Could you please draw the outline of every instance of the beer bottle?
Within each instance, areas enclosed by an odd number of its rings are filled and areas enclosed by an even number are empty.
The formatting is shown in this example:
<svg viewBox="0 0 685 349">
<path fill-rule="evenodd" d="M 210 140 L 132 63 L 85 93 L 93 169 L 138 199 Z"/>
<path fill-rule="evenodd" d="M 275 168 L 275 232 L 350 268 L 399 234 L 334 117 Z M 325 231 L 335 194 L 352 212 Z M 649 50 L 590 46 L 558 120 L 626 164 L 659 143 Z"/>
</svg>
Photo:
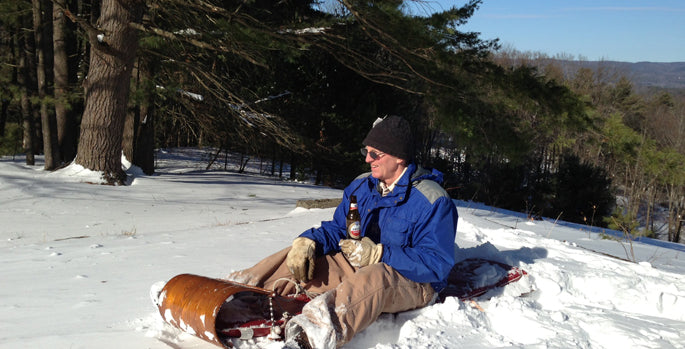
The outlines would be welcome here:
<svg viewBox="0 0 685 349">
<path fill-rule="evenodd" d="M 358 210 L 357 199 L 355 195 L 350 195 L 350 205 L 348 213 L 346 217 L 347 234 L 347 238 L 354 239 L 360 239 L 361 229 L 361 220 L 360 215 Z"/>
</svg>

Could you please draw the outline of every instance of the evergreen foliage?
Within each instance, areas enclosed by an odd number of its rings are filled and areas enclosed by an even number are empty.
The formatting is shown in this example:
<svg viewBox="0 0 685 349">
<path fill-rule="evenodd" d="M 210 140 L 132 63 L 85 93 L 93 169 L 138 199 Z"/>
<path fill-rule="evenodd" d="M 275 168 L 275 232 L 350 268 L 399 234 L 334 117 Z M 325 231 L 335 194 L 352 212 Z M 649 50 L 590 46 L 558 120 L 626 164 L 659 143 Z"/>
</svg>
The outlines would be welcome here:
<svg viewBox="0 0 685 349">
<path fill-rule="evenodd" d="M 560 214 L 563 220 L 581 223 L 593 226 L 604 226 L 603 218 L 609 215 L 615 206 L 615 202 L 611 187 L 611 183 L 604 169 L 585 163 L 581 163 L 577 156 L 567 155 L 562 160 L 554 179 L 554 198 L 549 214 Z"/>
</svg>

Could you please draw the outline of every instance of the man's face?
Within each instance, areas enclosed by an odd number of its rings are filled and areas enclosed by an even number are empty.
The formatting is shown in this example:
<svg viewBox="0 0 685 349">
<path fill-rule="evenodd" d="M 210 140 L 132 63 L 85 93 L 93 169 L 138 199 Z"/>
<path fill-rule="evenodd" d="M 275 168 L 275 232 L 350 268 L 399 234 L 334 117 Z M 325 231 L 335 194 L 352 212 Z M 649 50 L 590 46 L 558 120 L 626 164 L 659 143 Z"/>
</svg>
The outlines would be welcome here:
<svg viewBox="0 0 685 349">
<path fill-rule="evenodd" d="M 372 176 L 382 181 L 387 185 L 392 184 L 405 168 L 403 160 L 389 154 L 384 153 L 372 147 L 366 146 L 367 154 L 364 162 L 370 164 Z M 376 160 L 372 154 L 374 153 L 378 155 Z"/>
</svg>

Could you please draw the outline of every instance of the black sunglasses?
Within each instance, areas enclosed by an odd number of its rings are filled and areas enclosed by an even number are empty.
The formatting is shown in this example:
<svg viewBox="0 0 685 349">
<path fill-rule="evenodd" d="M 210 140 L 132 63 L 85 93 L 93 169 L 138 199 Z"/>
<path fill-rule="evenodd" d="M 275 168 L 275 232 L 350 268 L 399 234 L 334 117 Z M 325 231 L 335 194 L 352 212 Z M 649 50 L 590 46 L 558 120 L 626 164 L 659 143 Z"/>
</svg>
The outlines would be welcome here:
<svg viewBox="0 0 685 349">
<path fill-rule="evenodd" d="M 374 151 L 370 151 L 365 148 L 361 148 L 361 153 L 366 159 L 367 154 L 374 160 L 378 160 L 378 159 L 387 154 L 380 152 L 381 153 Z"/>
</svg>

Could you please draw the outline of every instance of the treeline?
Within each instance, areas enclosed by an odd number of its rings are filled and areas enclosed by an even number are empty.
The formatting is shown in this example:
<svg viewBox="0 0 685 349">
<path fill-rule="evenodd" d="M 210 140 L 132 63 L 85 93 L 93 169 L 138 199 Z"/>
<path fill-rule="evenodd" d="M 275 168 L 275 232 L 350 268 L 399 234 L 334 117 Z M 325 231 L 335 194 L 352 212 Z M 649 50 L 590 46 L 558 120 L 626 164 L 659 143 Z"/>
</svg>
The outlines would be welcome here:
<svg viewBox="0 0 685 349">
<path fill-rule="evenodd" d="M 366 168 L 359 154 L 360 142 L 377 116 L 396 114 L 411 120 L 417 137 L 417 161 L 445 172 L 446 188 L 456 198 L 479 201 L 540 216 L 621 229 L 634 235 L 667 232 L 666 239 L 679 242 L 685 192 L 683 95 L 661 91 L 637 94 L 628 78 L 609 70 L 573 67 L 568 61 L 501 49 L 496 41 L 481 40 L 477 34 L 458 30 L 481 5 L 475 0 L 446 11 L 418 17 L 407 15 L 401 1 L 360 2 L 346 0 L 323 2 L 132 0 L 0 0 L 0 77 L 1 82 L 0 151 L 4 154 L 25 154 L 28 165 L 35 163 L 34 155 L 43 154 L 47 171 L 75 161 L 89 169 L 102 171 L 111 183 L 126 183 L 121 167 L 121 154 L 151 175 L 154 171 L 154 148 L 196 146 L 217 149 L 209 163 L 218 162 L 231 152 L 268 160 L 267 173 L 288 178 L 316 178 L 317 183 L 341 187 Z"/>
<path fill-rule="evenodd" d="M 531 153 L 529 162 L 521 169 L 533 173 L 532 178 L 552 176 L 553 180 L 542 180 L 542 186 L 528 185 L 529 179 L 516 182 L 525 183 L 531 197 L 538 201 L 527 202 L 526 209 L 532 213 L 539 212 L 548 216 L 591 225 L 607 226 L 631 234 L 682 242 L 681 233 L 685 208 L 685 90 L 676 90 L 636 88 L 626 72 L 615 69 L 611 63 L 594 69 L 586 68 L 584 62 L 575 62 L 566 57 L 551 58 L 541 54 L 523 53 L 510 49 L 498 51 L 493 59 L 503 66 L 532 66 L 547 80 L 560 82 L 574 93 L 576 99 L 584 103 L 588 119 L 586 127 L 573 139 L 559 139 L 562 144 L 555 144 Z M 549 167 L 549 161 L 558 163 Z"/>
</svg>

